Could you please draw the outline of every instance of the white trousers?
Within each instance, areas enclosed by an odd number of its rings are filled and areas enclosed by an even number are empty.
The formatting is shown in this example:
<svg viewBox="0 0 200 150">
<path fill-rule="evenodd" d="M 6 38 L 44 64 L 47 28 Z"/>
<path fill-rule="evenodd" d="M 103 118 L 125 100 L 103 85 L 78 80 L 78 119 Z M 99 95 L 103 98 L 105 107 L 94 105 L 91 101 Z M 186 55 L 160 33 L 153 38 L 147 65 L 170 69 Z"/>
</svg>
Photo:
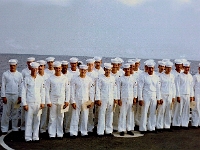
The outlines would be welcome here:
<svg viewBox="0 0 200 150">
<path fill-rule="evenodd" d="M 141 107 L 141 115 L 139 129 L 141 131 L 145 131 L 150 130 L 148 131 L 153 131 L 155 130 L 156 122 L 156 104 L 157 106 L 156 93 L 154 92 L 150 93 L 152 94 L 148 93 L 150 94 L 144 93 L 143 95 L 144 101 L 144 105 L 139 107 Z M 146 115 L 149 113 L 149 116 Z M 148 116 L 148 120 L 147 118 Z"/>
<path fill-rule="evenodd" d="M 70 131 L 70 125 L 72 114 L 72 109 L 73 109 L 71 105 L 69 105 L 69 109 L 67 113 L 66 111 L 64 114 L 64 125 L 65 133 L 69 133 Z"/>
<path fill-rule="evenodd" d="M 25 111 L 25 139 L 26 141 L 33 140 L 39 140 L 39 131 L 40 119 L 41 115 L 38 115 L 38 112 L 40 108 L 40 104 L 38 103 L 30 103 L 26 104 L 28 105 L 28 111 Z"/>
<path fill-rule="evenodd" d="M 192 109 L 192 123 L 191 121 L 192 126 L 197 126 L 195 127 L 200 126 L 200 94 L 196 94 L 195 92 L 195 100 L 196 104 L 194 109 Z"/>
<path fill-rule="evenodd" d="M 175 109 L 173 120 L 173 126 L 179 126 L 188 127 L 189 122 L 190 106 L 190 96 L 188 95 L 181 95 L 180 99 L 181 97 L 181 99 L 180 103 L 177 102 Z"/>
<path fill-rule="evenodd" d="M 48 127 L 49 137 L 56 137 L 57 134 L 57 137 L 63 137 L 63 123 L 64 113 L 61 113 L 61 104 L 52 104 L 52 106 L 50 108 L 49 123 Z"/>
<path fill-rule="evenodd" d="M 104 135 L 104 130 L 106 134 L 109 134 L 113 132 L 113 124 L 112 126 L 113 120 L 113 104 L 114 100 L 111 102 L 110 102 L 107 100 L 102 100 L 102 105 L 100 106 L 99 107 L 98 119 L 97 132 L 98 135 Z"/>
<path fill-rule="evenodd" d="M 134 122 L 134 118 L 133 103 L 133 99 L 122 99 L 122 106 L 120 108 L 119 120 L 118 125 L 118 132 L 127 131 L 135 130 L 134 129 L 135 124 Z"/>
<path fill-rule="evenodd" d="M 49 107 L 47 107 L 46 103 L 45 106 L 42 110 L 42 112 L 40 124 L 40 133 L 45 133 L 46 132 L 48 128 L 49 116 L 49 111 L 50 111 Z"/>
<path fill-rule="evenodd" d="M 157 117 L 156 123 L 156 127 L 157 129 L 161 129 L 166 128 L 164 129 L 169 129 L 171 125 L 171 115 L 172 109 L 171 111 L 172 95 L 170 94 L 162 94 L 163 104 L 158 106 Z"/>
<path fill-rule="evenodd" d="M 78 101 L 80 102 L 76 103 L 76 109 L 72 109 L 72 116 L 70 126 L 70 136 L 75 136 L 73 135 L 77 136 L 78 132 L 79 129 L 80 131 L 82 136 L 84 136 L 88 134 L 87 126 L 88 120 L 89 109 L 88 109 L 83 110 L 82 108 L 82 104 L 81 106 L 82 101 Z"/>
<path fill-rule="evenodd" d="M 7 104 L 3 104 L 3 111 L 1 121 L 1 131 L 4 132 L 8 132 L 9 124 L 9 119 L 11 111 L 12 111 L 12 130 L 14 131 L 18 131 L 18 109 L 13 107 L 15 106 L 14 105 L 18 99 L 18 95 L 16 95 L 6 94 L 7 102 Z"/>
</svg>

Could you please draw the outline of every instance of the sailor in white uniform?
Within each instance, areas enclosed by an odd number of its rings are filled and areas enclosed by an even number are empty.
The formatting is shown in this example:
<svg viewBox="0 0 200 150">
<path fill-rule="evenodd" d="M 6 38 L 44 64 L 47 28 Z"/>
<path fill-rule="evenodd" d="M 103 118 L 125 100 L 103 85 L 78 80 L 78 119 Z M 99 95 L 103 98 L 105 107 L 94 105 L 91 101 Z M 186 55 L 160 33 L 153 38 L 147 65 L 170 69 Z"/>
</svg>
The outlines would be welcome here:
<svg viewBox="0 0 200 150">
<path fill-rule="evenodd" d="M 78 58 L 74 57 L 70 58 L 70 68 L 67 70 L 74 76 L 78 76 L 79 74 L 79 70 L 77 66 L 78 64 Z"/>
<path fill-rule="evenodd" d="M 55 60 L 55 58 L 53 57 L 49 57 L 45 59 L 47 60 L 46 61 L 48 65 L 48 68 L 45 69 L 45 71 L 48 75 L 49 74 L 50 77 L 52 75 L 56 73 L 55 72 L 53 65 L 53 64 Z"/>
<path fill-rule="evenodd" d="M 151 131 L 155 131 L 156 121 L 156 105 L 159 104 L 161 98 L 160 97 L 160 89 L 159 80 L 157 76 L 156 74 L 155 76 L 154 69 L 155 63 L 153 62 L 149 62 L 146 64 L 148 67 L 148 73 L 143 75 L 139 80 L 138 83 L 138 94 L 139 104 L 142 108 L 141 109 L 141 116 L 139 130 L 142 132 L 144 132 L 148 130 Z M 147 120 L 147 114 L 149 111 L 149 116 Z"/>
<path fill-rule="evenodd" d="M 71 81 L 71 97 L 70 101 L 73 109 L 72 110 L 72 116 L 70 126 L 70 136 L 74 138 L 77 136 L 78 132 L 78 129 L 81 133 L 81 136 L 86 137 L 88 137 L 88 128 L 87 126 L 88 122 L 88 118 L 89 110 L 92 106 L 94 101 L 94 84 L 92 79 L 88 76 L 86 74 L 88 67 L 89 66 L 84 65 L 80 65 L 80 75 L 76 76 L 73 77 Z"/>
<path fill-rule="evenodd" d="M 104 66 L 105 74 L 98 77 L 96 84 L 96 89 L 95 102 L 99 107 L 98 118 L 97 133 L 99 136 L 103 136 L 104 134 L 104 130 L 106 135 L 112 136 L 113 128 L 113 124 L 112 126 L 113 120 L 113 107 L 114 103 L 117 103 L 117 95 L 116 82 L 114 77 L 110 75 L 111 69 L 112 69 L 112 65 L 109 63 L 104 63 Z"/>
<path fill-rule="evenodd" d="M 57 138 L 61 140 L 63 137 L 63 124 L 64 112 L 62 112 L 60 111 L 69 105 L 70 93 L 70 86 L 67 77 L 63 75 L 61 71 L 62 69 L 61 64 L 59 61 L 55 61 L 53 64 L 55 72 L 55 74 L 51 76 L 50 76 L 46 82 L 46 102 L 48 107 L 50 107 L 49 122 L 48 130 L 50 139 L 54 139 L 57 135 Z"/>
<path fill-rule="evenodd" d="M 11 59 L 8 61 L 11 69 L 3 73 L 2 78 L 1 95 L 3 102 L 3 111 L 1 121 L 1 130 L 3 134 L 6 134 L 8 132 L 9 124 L 9 118 L 11 110 L 12 110 L 12 131 L 18 131 L 18 110 L 19 110 L 16 106 L 16 105 L 21 103 L 21 84 L 23 79 L 21 73 L 17 71 L 17 65 L 18 61 L 15 59 Z"/>
<path fill-rule="evenodd" d="M 183 128 L 188 129 L 189 120 L 190 108 L 190 102 L 193 101 L 194 96 L 193 83 L 193 78 L 191 74 L 189 73 L 190 67 L 190 62 L 184 62 L 183 64 L 184 72 L 180 73 L 176 78 L 175 80 L 176 88 L 176 92 L 177 102 L 174 114 L 173 121 L 173 126 L 178 127 L 182 126 Z"/>
<path fill-rule="evenodd" d="M 117 89 L 120 97 L 119 98 L 118 103 L 120 107 L 119 121 L 118 124 L 118 132 L 120 132 L 120 136 L 124 136 L 124 134 L 127 130 L 127 134 L 132 135 L 134 135 L 133 131 L 134 129 L 135 124 L 134 122 L 134 118 L 133 103 L 136 103 L 137 93 L 137 81 L 135 77 L 130 75 L 130 64 L 128 63 L 123 65 L 123 69 L 125 73 L 125 74 L 118 79 L 117 84 Z"/>
<path fill-rule="evenodd" d="M 193 127 L 197 127 L 200 126 L 200 65 L 199 63 L 198 72 L 193 76 L 194 92 L 194 96 L 196 104 L 194 108 L 192 110 L 192 121 L 191 123 Z"/>
<path fill-rule="evenodd" d="M 31 65 L 31 74 L 28 76 L 26 76 L 23 82 L 22 87 L 22 104 L 25 111 L 25 141 L 28 142 L 32 141 L 38 142 L 39 140 L 39 131 L 40 119 L 41 115 L 40 110 L 41 109 L 44 107 L 45 101 L 45 95 L 44 80 L 41 76 L 37 74 L 39 65 L 37 62 L 33 62 L 29 65 Z"/>
</svg>

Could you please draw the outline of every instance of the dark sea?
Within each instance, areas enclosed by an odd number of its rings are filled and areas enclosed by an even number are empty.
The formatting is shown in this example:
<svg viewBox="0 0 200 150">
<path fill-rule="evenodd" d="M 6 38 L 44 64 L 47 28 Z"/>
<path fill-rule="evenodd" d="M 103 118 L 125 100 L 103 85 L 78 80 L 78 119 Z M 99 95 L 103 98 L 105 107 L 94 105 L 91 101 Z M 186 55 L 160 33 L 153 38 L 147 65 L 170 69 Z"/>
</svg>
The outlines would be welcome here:
<svg viewBox="0 0 200 150">
<path fill-rule="evenodd" d="M 37 61 L 38 60 L 44 60 L 48 57 L 53 55 L 42 55 L 24 54 L 0 54 L 0 68 L 1 66 L 0 73 L 0 88 L 1 86 L 2 80 L 1 80 L 3 72 L 9 70 L 9 66 L 8 61 L 10 59 L 17 59 L 18 61 L 18 67 L 17 69 L 20 73 L 26 66 L 26 59 L 29 57 L 35 57 Z M 60 55 L 55 55 L 55 60 L 60 61 L 64 60 L 69 61 L 70 58 L 72 57 L 76 57 L 84 63 L 86 63 L 86 59 L 90 58 L 92 57 L 82 56 L 78 56 Z M 191 71 L 190 71 L 192 75 L 196 74 L 198 70 L 198 66 L 199 62 L 197 61 L 188 60 L 191 62 Z M 103 63 L 106 62 L 110 62 L 110 59 L 113 57 L 103 57 Z M 141 63 L 140 68 L 142 71 L 144 67 L 143 62 L 147 59 L 142 59 L 141 57 Z M 1 119 L 2 107 L 2 99 L 0 102 L 0 117 Z M 131 59 L 131 57 L 129 58 L 122 58 L 124 61 L 125 62 L 129 59 Z M 155 59 L 155 63 L 156 62 L 160 59 Z M 155 67 L 155 72 L 157 69 L 157 67 Z M 172 62 L 175 60 L 171 60 Z M 134 58 L 133 56 L 132 58 Z"/>
</svg>

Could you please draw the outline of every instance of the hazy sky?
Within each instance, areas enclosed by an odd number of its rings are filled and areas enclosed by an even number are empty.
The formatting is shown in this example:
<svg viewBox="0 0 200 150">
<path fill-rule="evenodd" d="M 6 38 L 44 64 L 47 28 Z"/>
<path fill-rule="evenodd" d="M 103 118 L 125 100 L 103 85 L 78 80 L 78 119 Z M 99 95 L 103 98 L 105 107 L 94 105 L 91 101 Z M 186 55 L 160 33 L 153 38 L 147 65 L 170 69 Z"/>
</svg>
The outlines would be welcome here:
<svg viewBox="0 0 200 150">
<path fill-rule="evenodd" d="M 176 58 L 183 57 L 190 59 L 199 60 L 200 56 L 200 0 L 0 0 L 0 53 L 23 53 L 61 55 L 79 55 L 94 56 L 98 55 L 103 56 L 120 56 L 132 58 L 138 57 L 141 58 Z"/>
</svg>

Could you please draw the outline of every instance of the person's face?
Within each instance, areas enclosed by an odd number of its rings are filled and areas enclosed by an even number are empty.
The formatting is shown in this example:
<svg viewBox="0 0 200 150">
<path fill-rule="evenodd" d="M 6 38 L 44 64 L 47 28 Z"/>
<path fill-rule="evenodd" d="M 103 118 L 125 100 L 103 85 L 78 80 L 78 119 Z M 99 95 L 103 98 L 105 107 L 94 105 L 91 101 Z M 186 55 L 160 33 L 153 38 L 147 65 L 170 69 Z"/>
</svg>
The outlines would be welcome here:
<svg viewBox="0 0 200 150">
<path fill-rule="evenodd" d="M 184 69 L 184 73 L 187 74 L 189 73 L 190 67 L 184 66 L 183 69 Z"/>
<path fill-rule="evenodd" d="M 118 66 L 118 64 L 112 63 L 112 66 L 115 68 L 119 67 Z"/>
<path fill-rule="evenodd" d="M 11 72 L 15 72 L 17 67 L 17 63 L 16 65 L 10 65 L 10 70 Z"/>
<path fill-rule="evenodd" d="M 31 66 L 30 65 L 31 61 L 29 61 L 28 63 L 27 61 L 27 65 L 29 69 L 30 70 L 31 70 Z"/>
<path fill-rule="evenodd" d="M 130 76 L 130 68 L 125 68 L 123 69 L 124 71 L 126 76 Z"/>
<path fill-rule="evenodd" d="M 159 65 L 158 68 L 159 68 L 159 72 L 163 72 L 165 70 L 165 66 L 163 66 Z"/>
<path fill-rule="evenodd" d="M 138 69 L 140 65 L 140 62 L 136 62 L 135 65 L 135 69 Z"/>
<path fill-rule="evenodd" d="M 47 62 L 47 63 L 50 69 L 51 68 L 53 67 L 53 61 L 51 61 Z"/>
<path fill-rule="evenodd" d="M 148 66 L 146 64 L 144 67 L 145 72 L 148 72 Z"/>
<path fill-rule="evenodd" d="M 153 74 L 154 68 L 155 67 L 148 67 L 148 74 L 151 75 Z"/>
<path fill-rule="evenodd" d="M 101 66 L 101 62 L 99 61 L 95 61 L 95 67 L 100 67 Z"/>
<path fill-rule="evenodd" d="M 168 74 L 171 72 L 172 68 L 170 67 L 165 67 L 165 71 L 167 75 Z"/>
<path fill-rule="evenodd" d="M 105 74 L 107 76 L 109 76 L 111 71 L 111 69 L 104 68 Z"/>
<path fill-rule="evenodd" d="M 76 68 L 77 67 L 77 63 L 70 63 L 71 67 L 72 68 Z"/>
<path fill-rule="evenodd" d="M 45 69 L 45 65 L 41 65 L 38 67 L 38 71 L 43 71 Z"/>
<path fill-rule="evenodd" d="M 58 74 L 56 73 L 61 73 L 62 67 L 61 66 L 59 67 L 54 67 L 55 73 Z"/>
<path fill-rule="evenodd" d="M 38 68 L 31 68 L 31 73 L 32 75 L 36 75 L 38 71 Z"/>
<path fill-rule="evenodd" d="M 87 70 L 85 69 L 80 69 L 79 68 L 80 76 L 86 76 Z"/>
<path fill-rule="evenodd" d="M 88 68 L 89 70 L 93 70 L 94 66 L 94 63 L 87 63 Z"/>
<path fill-rule="evenodd" d="M 181 70 L 182 68 L 182 64 L 175 64 L 176 71 L 177 70 Z"/>
<path fill-rule="evenodd" d="M 62 65 L 62 70 L 66 70 L 65 71 L 68 69 L 68 65 Z"/>
</svg>

